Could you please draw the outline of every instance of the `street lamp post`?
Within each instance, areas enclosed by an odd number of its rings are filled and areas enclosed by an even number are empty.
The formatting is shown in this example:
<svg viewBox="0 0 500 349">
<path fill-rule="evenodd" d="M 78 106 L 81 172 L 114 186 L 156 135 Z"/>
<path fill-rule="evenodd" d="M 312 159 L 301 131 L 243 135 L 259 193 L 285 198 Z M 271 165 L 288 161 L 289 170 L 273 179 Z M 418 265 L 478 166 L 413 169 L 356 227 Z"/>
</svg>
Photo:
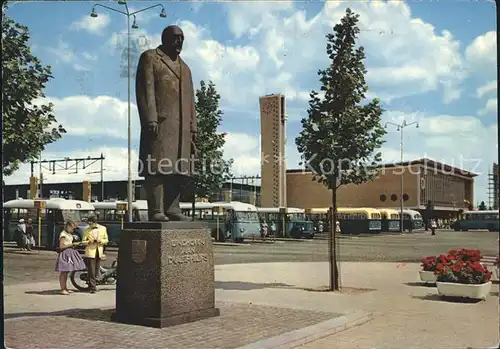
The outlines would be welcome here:
<svg viewBox="0 0 500 349">
<path fill-rule="evenodd" d="M 118 10 L 108 6 L 100 4 L 95 4 L 92 9 L 90 16 L 94 18 L 99 17 L 96 11 L 96 7 L 101 7 L 121 14 L 127 16 L 127 65 L 128 99 L 128 188 L 127 192 L 128 202 L 128 221 L 133 222 L 132 207 L 133 196 L 132 175 L 131 144 L 131 51 L 131 28 L 135 29 L 139 28 L 136 22 L 136 14 L 157 7 L 161 7 L 160 17 L 166 18 L 167 14 L 162 4 L 158 4 L 141 9 L 134 12 L 130 12 L 126 0 L 119 0 L 117 4 L 124 5 L 125 11 Z M 130 17 L 133 17 L 132 27 L 130 24 Z"/>
<path fill-rule="evenodd" d="M 419 128 L 419 124 L 415 121 L 416 122 L 407 123 L 405 119 L 401 124 L 398 124 L 390 122 L 385 122 L 385 129 L 389 125 L 396 127 L 400 134 L 400 158 L 401 166 L 403 163 L 404 141 L 404 128 L 414 125 L 416 125 L 416 128 Z M 404 222 L 403 214 L 404 206 L 404 201 L 403 197 L 404 189 L 404 179 L 403 173 L 401 173 L 400 182 L 400 232 L 404 232 L 403 224 Z"/>
</svg>

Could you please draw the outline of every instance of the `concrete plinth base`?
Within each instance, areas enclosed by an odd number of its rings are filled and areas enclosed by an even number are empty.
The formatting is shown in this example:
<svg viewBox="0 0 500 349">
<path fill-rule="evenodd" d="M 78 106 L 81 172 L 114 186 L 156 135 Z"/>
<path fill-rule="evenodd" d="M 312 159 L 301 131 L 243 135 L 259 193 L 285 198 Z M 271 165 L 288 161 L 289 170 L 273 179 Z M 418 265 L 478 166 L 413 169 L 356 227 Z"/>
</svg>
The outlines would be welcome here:
<svg viewBox="0 0 500 349">
<path fill-rule="evenodd" d="M 201 222 L 141 222 L 139 223 L 126 223 L 121 233 L 118 257 L 118 275 L 116 293 L 116 310 L 112 317 L 112 321 L 159 328 L 181 324 L 220 315 L 219 309 L 215 308 L 215 294 L 214 265 L 211 234 L 209 229 Z"/>
</svg>

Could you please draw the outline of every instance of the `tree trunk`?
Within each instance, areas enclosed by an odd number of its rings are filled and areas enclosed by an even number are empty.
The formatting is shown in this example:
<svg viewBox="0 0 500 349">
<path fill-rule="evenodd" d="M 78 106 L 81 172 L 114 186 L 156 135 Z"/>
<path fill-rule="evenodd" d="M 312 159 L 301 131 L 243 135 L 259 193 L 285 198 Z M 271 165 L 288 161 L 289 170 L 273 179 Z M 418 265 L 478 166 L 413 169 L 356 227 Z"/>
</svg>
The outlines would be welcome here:
<svg viewBox="0 0 500 349">
<path fill-rule="evenodd" d="M 337 209 L 337 205 L 336 201 L 337 197 L 337 189 L 335 185 L 333 185 L 332 194 L 332 204 L 330 217 L 331 219 L 329 233 L 329 258 L 330 280 L 330 291 L 335 291 L 339 290 L 338 273 L 337 263 L 336 244 L 336 235 Z"/>
</svg>

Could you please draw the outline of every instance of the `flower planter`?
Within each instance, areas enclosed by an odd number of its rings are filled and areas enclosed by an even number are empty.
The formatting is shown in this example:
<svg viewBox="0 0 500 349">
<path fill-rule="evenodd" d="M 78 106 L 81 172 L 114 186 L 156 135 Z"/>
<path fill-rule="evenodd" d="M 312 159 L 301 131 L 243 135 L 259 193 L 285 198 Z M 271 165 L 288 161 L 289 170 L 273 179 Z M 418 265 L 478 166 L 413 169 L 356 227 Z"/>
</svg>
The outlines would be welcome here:
<svg viewBox="0 0 500 349">
<path fill-rule="evenodd" d="M 420 278 L 422 282 L 431 283 L 435 283 L 437 278 L 433 271 L 429 271 L 419 270 L 419 272 Z"/>
<path fill-rule="evenodd" d="M 456 297 L 461 297 L 475 299 L 486 299 L 489 294 L 491 287 L 491 281 L 481 284 L 467 284 L 453 283 L 435 281 L 439 295 L 445 296 Z"/>
</svg>

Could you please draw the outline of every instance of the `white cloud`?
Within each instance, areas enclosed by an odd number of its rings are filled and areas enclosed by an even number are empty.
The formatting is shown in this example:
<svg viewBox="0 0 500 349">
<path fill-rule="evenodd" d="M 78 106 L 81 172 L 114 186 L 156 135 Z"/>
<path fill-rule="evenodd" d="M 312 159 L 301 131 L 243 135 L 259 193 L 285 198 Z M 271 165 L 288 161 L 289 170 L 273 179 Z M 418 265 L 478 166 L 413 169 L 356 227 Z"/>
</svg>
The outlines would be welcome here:
<svg viewBox="0 0 500 349">
<path fill-rule="evenodd" d="M 127 125 L 128 103 L 117 98 L 108 96 L 98 96 L 94 98 L 83 95 L 78 96 L 71 96 L 60 99 L 51 97 L 35 100 L 35 103 L 45 103 L 50 100 L 54 105 L 54 111 L 57 121 L 65 127 L 68 133 L 72 135 L 93 137 L 100 136 L 110 136 L 118 138 L 126 139 L 127 135 Z M 137 138 L 139 134 L 138 127 L 139 123 L 136 105 L 132 103 L 131 108 L 131 121 L 133 133 L 133 137 Z"/>
<path fill-rule="evenodd" d="M 108 14 L 104 13 L 102 11 L 98 13 L 98 17 L 94 18 L 87 15 L 82 16 L 81 18 L 77 20 L 72 23 L 70 28 L 76 30 L 84 30 L 92 34 L 98 35 L 102 35 L 104 29 L 108 26 L 110 22 L 110 18 Z"/>
<path fill-rule="evenodd" d="M 274 6 L 268 3 L 250 8 L 253 4 L 231 3 L 228 7 L 230 28 L 236 37 L 247 35 L 251 44 L 260 56 L 260 60 L 256 68 L 252 79 L 244 84 L 253 87 L 251 93 L 246 95 L 248 99 L 236 98 L 237 103 L 244 102 L 266 93 L 287 91 L 291 99 L 297 98 L 297 87 L 300 86 L 298 75 L 306 70 L 324 68 L 327 64 L 325 36 L 345 13 L 345 8 L 349 6 L 355 12 L 360 14 L 360 25 L 361 31 L 359 43 L 365 47 L 367 55 L 367 80 L 372 90 L 376 89 L 379 96 L 386 100 L 436 90 L 442 88 L 445 102 L 450 102 L 459 98 L 461 90 L 458 86 L 466 76 L 465 66 L 461 56 L 459 43 L 447 30 L 437 34 L 434 27 L 418 18 L 412 17 L 408 5 L 402 2 L 352 3 L 326 2 L 321 12 L 307 19 L 305 11 L 297 11 L 288 1 Z M 302 91 L 309 91 L 313 86 L 302 86 Z M 273 84 L 277 77 L 281 84 Z M 227 77 L 223 84 L 231 83 Z"/>
<path fill-rule="evenodd" d="M 478 98 L 481 98 L 486 95 L 492 93 L 496 93 L 497 91 L 497 82 L 498 81 L 494 80 L 490 82 L 477 88 L 476 92 Z"/>
<path fill-rule="evenodd" d="M 480 110 L 479 110 L 478 114 L 482 116 L 483 115 L 492 114 L 496 114 L 498 109 L 497 102 L 498 104 L 498 102 L 497 98 L 491 98 L 487 100 L 486 105 L 485 107 Z"/>
<path fill-rule="evenodd" d="M 69 44 L 65 41 L 59 40 L 56 47 L 47 47 L 46 50 L 56 58 L 55 63 L 57 64 L 62 63 L 71 65 L 74 70 L 81 72 L 87 72 L 92 70 L 92 66 L 91 63 L 97 62 L 97 55 L 84 51 L 80 53 L 71 48 Z"/>
<path fill-rule="evenodd" d="M 91 61 L 95 61 L 97 60 L 97 56 L 96 54 L 92 54 L 88 52 L 83 52 L 81 56 L 87 60 Z"/>
<path fill-rule="evenodd" d="M 491 76 L 492 73 L 496 72 L 497 64 L 497 48 L 496 41 L 497 43 L 496 35 L 497 35 L 495 31 L 491 31 L 477 37 L 466 49 L 465 54 L 468 64 L 469 71 L 482 72 Z"/>
<path fill-rule="evenodd" d="M 75 57 L 74 50 L 70 49 L 69 44 L 61 40 L 60 39 L 56 47 L 49 47 L 48 46 L 47 51 L 52 54 L 56 57 L 56 63 L 62 62 L 63 63 L 69 63 L 73 61 Z"/>
</svg>

